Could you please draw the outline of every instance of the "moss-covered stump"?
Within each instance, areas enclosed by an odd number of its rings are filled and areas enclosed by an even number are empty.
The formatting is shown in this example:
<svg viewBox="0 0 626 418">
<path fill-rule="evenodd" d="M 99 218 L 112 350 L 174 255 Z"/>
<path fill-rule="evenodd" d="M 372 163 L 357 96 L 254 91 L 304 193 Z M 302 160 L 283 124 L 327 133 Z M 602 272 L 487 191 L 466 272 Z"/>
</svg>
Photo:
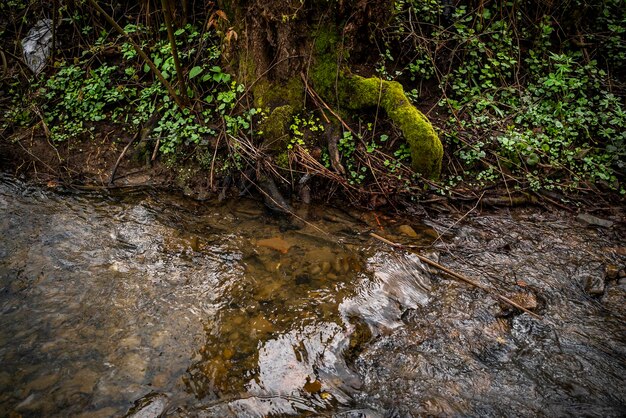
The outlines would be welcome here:
<svg viewBox="0 0 626 418">
<path fill-rule="evenodd" d="M 401 130 L 410 148 L 413 170 L 429 178 L 438 178 L 440 174 L 443 154 L 443 146 L 428 119 L 410 103 L 404 92 L 402 85 L 396 82 L 386 81 L 376 77 L 366 78 L 354 75 L 340 77 L 339 90 L 339 99 L 342 105 L 351 110 L 357 110 L 370 107 L 380 106 L 384 109 L 388 116 Z"/>
</svg>

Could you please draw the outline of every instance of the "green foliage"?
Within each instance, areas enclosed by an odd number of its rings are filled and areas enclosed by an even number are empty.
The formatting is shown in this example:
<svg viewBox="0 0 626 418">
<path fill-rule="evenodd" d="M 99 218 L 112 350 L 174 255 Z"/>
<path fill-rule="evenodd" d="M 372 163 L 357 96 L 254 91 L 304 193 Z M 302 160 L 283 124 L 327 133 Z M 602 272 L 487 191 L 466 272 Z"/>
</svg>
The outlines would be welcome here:
<svg viewBox="0 0 626 418">
<path fill-rule="evenodd" d="M 47 80 L 41 90 L 42 96 L 46 100 L 42 106 L 47 124 L 50 128 L 53 141 L 62 141 L 74 136 L 78 136 L 89 131 L 92 127 L 88 126 L 88 122 L 96 122 L 106 120 L 119 113 L 114 111 L 128 98 L 132 96 L 134 92 L 121 85 L 115 85 L 112 80 L 112 76 L 119 68 L 105 64 L 95 69 L 87 71 L 76 65 L 70 64 L 62 67 L 56 75 Z"/>
<path fill-rule="evenodd" d="M 105 33 L 91 49 L 83 52 L 81 60 L 61 63 L 57 72 L 41 85 L 39 95 L 45 120 L 50 129 L 53 140 L 57 142 L 88 134 L 93 128 L 93 122 L 107 121 L 136 129 L 150 118 L 155 112 L 159 112 L 160 118 L 153 131 L 160 140 L 160 153 L 171 155 L 190 145 L 197 146 L 207 145 L 209 137 L 215 135 L 214 127 L 223 120 L 228 133 L 234 134 L 251 127 L 250 121 L 257 109 L 252 109 L 240 116 L 231 116 L 238 98 L 244 92 L 244 86 L 233 81 L 231 76 L 217 64 L 220 54 L 207 35 L 201 35 L 197 28 L 188 25 L 175 33 L 182 61 L 189 62 L 196 52 L 198 39 L 202 37 L 204 44 L 209 43 L 203 63 L 192 67 L 187 75 L 189 80 L 188 91 L 179 92 L 200 103 L 197 111 L 189 107 L 182 109 L 177 106 L 162 85 L 154 80 L 149 67 L 141 61 L 132 45 L 118 37 L 111 38 Z M 169 42 L 163 39 L 150 44 L 144 44 L 153 62 L 167 80 L 176 80 L 175 68 Z M 90 57 L 100 48 L 111 48 L 117 46 L 124 61 L 124 68 L 104 63 L 96 65 Z M 130 24 L 124 28 L 129 33 L 140 35 L 148 33 L 148 29 L 142 26 Z"/>
<path fill-rule="evenodd" d="M 624 85 L 622 79 L 626 65 L 626 44 L 622 41 L 626 30 L 626 9 L 619 0 L 606 0 L 594 3 L 576 2 L 553 8 L 523 0 L 483 3 L 477 10 L 474 3 L 459 2 L 446 18 L 440 1 L 396 0 L 395 32 L 388 33 L 386 45 L 393 44 L 390 40 L 415 39 L 411 54 L 390 56 L 387 49 L 382 53 L 387 63 L 395 60 L 394 68 L 404 68 L 407 90 L 429 80 L 438 80 L 442 92 L 441 109 L 449 114 L 442 131 L 449 151 L 463 166 L 464 176 L 454 175 L 454 183 L 464 180 L 481 185 L 502 179 L 504 173 L 517 179 L 520 186 L 535 189 L 574 190 L 592 185 L 618 190 L 624 188 L 626 146 L 626 118 L 623 92 L 611 91 Z M 588 56 L 593 47 L 596 52 L 594 56 Z M 415 21 L 422 22 L 416 30 Z"/>
<path fill-rule="evenodd" d="M 325 129 L 321 123 L 320 119 L 312 114 L 305 115 L 297 114 L 293 116 L 289 129 L 291 133 L 290 143 L 286 146 L 290 151 L 296 145 L 305 146 L 305 131 L 313 134 L 322 133 Z"/>
</svg>

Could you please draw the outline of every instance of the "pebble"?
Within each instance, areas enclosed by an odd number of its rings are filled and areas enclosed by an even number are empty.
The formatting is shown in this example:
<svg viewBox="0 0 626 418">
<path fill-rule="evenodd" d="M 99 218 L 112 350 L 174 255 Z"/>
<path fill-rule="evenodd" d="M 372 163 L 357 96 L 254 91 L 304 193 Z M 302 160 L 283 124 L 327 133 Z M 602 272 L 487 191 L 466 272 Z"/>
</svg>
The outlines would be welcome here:
<svg viewBox="0 0 626 418">
<path fill-rule="evenodd" d="M 76 418 L 104 418 L 116 416 L 120 416 L 120 411 L 113 407 L 106 407 L 94 411 L 90 411 L 84 412 L 76 416 Z"/>
<path fill-rule="evenodd" d="M 99 378 L 99 374 L 92 370 L 88 369 L 84 369 L 79 371 L 73 376 L 72 381 L 72 386 L 77 388 L 78 392 L 87 393 L 91 393 Z"/>
<path fill-rule="evenodd" d="M 272 332 L 274 328 L 272 324 L 262 316 L 257 316 L 257 317 L 253 319 L 250 323 L 252 330 L 257 332 L 258 333 L 262 334 Z"/>
<path fill-rule="evenodd" d="M 165 388 L 165 387 L 170 379 L 170 375 L 169 374 L 164 372 L 154 376 L 151 382 L 153 387 L 156 388 L 161 389 Z"/>
<path fill-rule="evenodd" d="M 39 405 L 39 404 L 36 400 L 36 396 L 35 394 L 31 394 L 25 399 L 16 406 L 15 409 L 17 411 L 26 411 L 31 410 L 38 409 Z"/>
<path fill-rule="evenodd" d="M 619 274 L 619 267 L 615 265 L 607 265 L 605 268 L 605 272 L 608 279 L 612 280 L 617 278 Z"/>
<path fill-rule="evenodd" d="M 605 289 L 605 285 L 604 278 L 602 277 L 589 276 L 585 278 L 585 290 L 591 295 L 602 295 Z"/>
<path fill-rule="evenodd" d="M 131 418 L 156 418 L 161 417 L 169 403 L 168 397 L 163 394 L 154 394 L 154 393 L 146 396 L 135 402 L 135 406 L 129 411 L 126 417 Z"/>
<path fill-rule="evenodd" d="M 585 214 L 583 213 L 579 215 L 575 218 L 590 225 L 598 226 L 608 228 L 612 227 L 614 223 L 612 221 L 603 219 L 589 214 Z"/>
<path fill-rule="evenodd" d="M 405 235 L 412 238 L 416 238 L 419 236 L 418 235 L 414 229 L 410 226 L 405 224 L 398 227 L 398 231 L 404 235 Z"/>
<path fill-rule="evenodd" d="M 124 374 L 132 381 L 136 382 L 140 382 L 144 380 L 145 374 L 147 369 L 148 363 L 147 359 L 137 353 L 130 353 L 124 356 L 119 364 L 119 366 L 123 374 Z"/>
</svg>

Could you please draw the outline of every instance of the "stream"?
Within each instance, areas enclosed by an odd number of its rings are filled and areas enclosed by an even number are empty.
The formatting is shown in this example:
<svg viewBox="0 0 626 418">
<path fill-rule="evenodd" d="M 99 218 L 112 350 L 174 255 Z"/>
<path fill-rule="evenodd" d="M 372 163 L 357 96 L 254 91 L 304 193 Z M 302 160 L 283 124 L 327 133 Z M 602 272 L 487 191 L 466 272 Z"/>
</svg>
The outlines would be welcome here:
<svg viewBox="0 0 626 418">
<path fill-rule="evenodd" d="M 565 214 L 535 208 L 486 214 L 403 218 L 313 205 L 298 212 L 305 221 L 273 216 L 259 202 L 247 198 L 218 203 L 193 201 L 177 195 L 152 192 L 100 193 L 41 188 L 0 174 L 0 417 L 108 417 L 112 416 L 235 417 L 302 416 L 355 417 L 480 416 L 626 416 L 626 282 L 615 275 L 626 266 L 626 233 L 618 227 L 594 227 Z M 369 235 L 373 231 L 393 241 L 424 248 L 421 254 L 511 297 L 543 317 L 539 320 L 509 308 L 492 295 L 451 279 L 423 264 L 410 250 L 397 250 Z"/>
</svg>

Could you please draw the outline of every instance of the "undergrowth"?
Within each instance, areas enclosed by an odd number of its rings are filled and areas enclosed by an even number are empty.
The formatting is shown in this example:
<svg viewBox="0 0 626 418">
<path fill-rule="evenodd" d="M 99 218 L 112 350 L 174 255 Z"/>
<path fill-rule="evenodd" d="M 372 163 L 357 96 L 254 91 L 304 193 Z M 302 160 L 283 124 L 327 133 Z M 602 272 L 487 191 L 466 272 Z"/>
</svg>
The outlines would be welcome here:
<svg viewBox="0 0 626 418">
<path fill-rule="evenodd" d="M 452 188 L 460 182 L 481 188 L 496 183 L 504 183 L 511 188 L 537 191 L 558 189 L 566 192 L 612 190 L 625 194 L 626 120 L 623 77 L 626 66 L 626 46 L 623 40 L 626 26 L 626 11 L 618 0 L 607 0 L 594 4 L 577 1 L 553 8 L 530 1 L 482 2 L 476 9 L 457 1 L 457 7 L 445 6 L 440 1 L 396 1 L 395 27 L 383 34 L 387 47 L 402 39 L 411 39 L 412 49 L 384 49 L 378 69 L 387 78 L 399 78 L 418 97 L 425 82 L 437 86 L 440 96 L 439 107 L 448 117 L 439 127 L 447 145 L 448 159 L 447 187 Z"/>
<path fill-rule="evenodd" d="M 611 191 L 626 195 L 626 109 L 624 104 L 626 56 L 626 10 L 619 0 L 592 2 L 576 0 L 561 6 L 527 0 L 473 2 L 428 0 L 396 0 L 392 24 L 375 32 L 380 60 L 371 67 L 383 79 L 402 82 L 406 96 L 418 106 L 424 102 L 447 149 L 443 180 L 427 185 L 446 195 L 469 187 L 477 190 L 496 185 L 511 191 L 560 192 L 567 194 Z M 292 116 L 286 128 L 285 149 L 272 156 L 264 147 L 260 128 L 273 109 L 254 108 L 246 98 L 247 88 L 226 70 L 225 46 L 238 36 L 228 26 L 223 11 L 214 9 L 175 30 L 174 36 L 186 83 L 180 83 L 165 24 L 149 25 L 127 19 L 124 30 L 138 43 L 186 106 L 180 107 L 126 38 L 90 19 L 84 1 L 79 1 L 77 10 L 59 9 L 65 23 L 81 41 L 56 57 L 53 66 L 26 87 L 14 80 L 7 83 L 11 102 L 1 127 L 5 133 L 13 127 L 45 124 L 52 143 L 61 144 L 72 138 L 93 139 L 102 123 L 116 124 L 132 136 L 157 115 L 149 140 L 161 155 L 176 159 L 195 154 L 205 169 L 244 170 L 262 165 L 281 178 L 294 178 L 311 171 L 341 184 L 347 190 L 410 194 L 424 190 L 424 180 L 410 170 L 411 153 L 396 128 L 379 119 L 379 112 L 348 119 L 350 126 L 327 123 L 323 112 L 309 108 Z M 335 165 L 325 137 L 336 134 L 341 167 Z M 26 1 L 11 0 L 15 22 L 29 9 Z"/>
</svg>

